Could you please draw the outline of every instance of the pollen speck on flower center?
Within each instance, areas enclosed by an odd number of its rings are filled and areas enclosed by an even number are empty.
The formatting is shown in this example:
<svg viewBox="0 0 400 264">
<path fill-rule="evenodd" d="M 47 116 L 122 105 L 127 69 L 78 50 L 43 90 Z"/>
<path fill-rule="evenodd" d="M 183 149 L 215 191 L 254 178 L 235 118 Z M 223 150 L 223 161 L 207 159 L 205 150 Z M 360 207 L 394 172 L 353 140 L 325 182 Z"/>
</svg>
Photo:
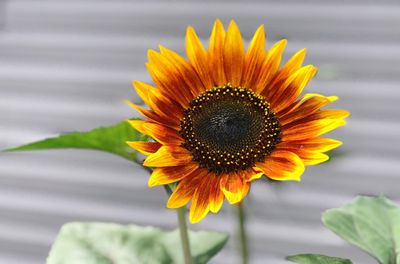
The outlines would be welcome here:
<svg viewBox="0 0 400 264">
<path fill-rule="evenodd" d="M 218 174 L 243 170 L 250 168 L 258 161 L 262 161 L 272 152 L 276 145 L 280 140 L 280 125 L 274 113 L 270 110 L 269 103 L 261 96 L 257 95 L 248 89 L 240 87 L 233 87 L 229 84 L 214 88 L 201 94 L 190 102 L 189 108 L 185 110 L 185 114 L 181 121 L 180 130 L 180 134 L 184 140 L 183 146 L 191 152 L 194 161 L 198 162 L 200 166 L 206 168 L 210 171 Z"/>
</svg>

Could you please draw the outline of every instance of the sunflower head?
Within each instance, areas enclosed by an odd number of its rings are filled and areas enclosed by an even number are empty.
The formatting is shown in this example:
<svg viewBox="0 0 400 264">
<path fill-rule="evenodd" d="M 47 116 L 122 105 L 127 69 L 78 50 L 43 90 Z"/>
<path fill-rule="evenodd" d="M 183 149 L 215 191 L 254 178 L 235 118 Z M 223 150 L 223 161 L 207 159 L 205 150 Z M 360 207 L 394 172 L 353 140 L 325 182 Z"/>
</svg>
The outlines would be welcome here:
<svg viewBox="0 0 400 264">
<path fill-rule="evenodd" d="M 304 88 L 318 70 L 313 65 L 301 66 L 305 56 L 305 49 L 299 51 L 280 68 L 280 61 L 287 40 L 280 40 L 267 51 L 265 47 L 265 35 L 263 25 L 258 28 L 246 51 L 240 32 L 235 22 L 231 21 L 226 32 L 221 22 L 217 20 L 212 31 L 208 48 L 204 47 L 192 27 L 188 27 L 186 37 L 187 59 L 164 47 L 160 47 L 160 52 L 149 50 L 148 55 L 149 60 L 146 65 L 154 82 L 155 86 L 138 81 L 133 82 L 137 92 L 150 109 L 146 109 L 134 104 L 130 104 L 147 119 L 129 121 L 135 129 L 153 138 L 155 142 L 128 142 L 129 145 L 147 156 L 144 165 L 155 168 L 149 180 L 149 187 L 177 182 L 177 187 L 168 200 L 167 208 L 179 208 L 191 201 L 190 212 L 190 221 L 194 223 L 199 221 L 210 211 L 214 213 L 219 212 L 225 197 L 231 204 L 240 202 L 249 191 L 250 182 L 263 176 L 276 180 L 294 180 L 299 181 L 306 165 L 314 165 L 330 159 L 323 153 L 341 145 L 339 141 L 319 136 L 345 124 L 344 119 L 350 114 L 345 110 L 320 109 L 336 100 L 337 96 L 325 96 L 318 94 L 307 94 L 301 95 Z"/>
</svg>

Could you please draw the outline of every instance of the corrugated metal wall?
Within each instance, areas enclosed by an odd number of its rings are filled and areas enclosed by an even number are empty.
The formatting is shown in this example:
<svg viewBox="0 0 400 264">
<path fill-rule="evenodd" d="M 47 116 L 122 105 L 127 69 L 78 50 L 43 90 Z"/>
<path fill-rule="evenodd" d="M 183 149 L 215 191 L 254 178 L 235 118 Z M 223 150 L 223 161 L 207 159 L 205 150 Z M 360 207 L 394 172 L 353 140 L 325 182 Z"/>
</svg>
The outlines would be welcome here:
<svg viewBox="0 0 400 264">
<path fill-rule="evenodd" d="M 260 181 L 252 186 L 249 227 L 252 238 L 253 263 L 284 263 L 284 256 L 297 253 L 312 252 L 353 258 L 356 263 L 375 263 L 367 255 L 342 241 L 324 228 L 320 222 L 320 215 L 325 209 L 342 205 L 357 194 L 378 194 L 382 192 L 399 202 L 399 183 L 400 85 L 400 3 L 394 0 L 370 1 L 357 0 L 351 1 L 221 1 L 102 0 L 36 1 L 3 0 L 0 6 L 0 148 L 6 148 L 68 131 L 89 129 L 100 125 L 111 124 L 136 114 L 121 102 L 124 98 L 138 100 L 130 86 L 131 79 L 151 81 L 145 69 L 146 51 L 161 44 L 183 53 L 185 28 L 189 24 L 195 26 L 200 36 L 206 41 L 215 18 L 219 17 L 226 23 L 233 17 L 238 23 L 247 41 L 260 23 L 266 24 L 269 46 L 284 36 L 289 40 L 286 58 L 302 47 L 308 47 L 307 61 L 320 67 L 319 75 L 306 90 L 331 95 L 338 95 L 342 98 L 336 105 L 352 112 L 348 125 L 332 135 L 346 142 L 331 162 L 307 170 L 301 183 L 272 184 Z M 62 224 L 74 220 L 93 220 L 156 225 L 172 229 L 175 224 L 174 212 L 163 209 L 166 197 L 161 188 L 147 189 L 147 174 L 137 166 L 119 158 L 103 153 L 70 150 L 27 153 L 0 153 L 0 263 L 14 264 L 43 263 L 50 246 Z M 236 227 L 231 215 L 233 209 L 225 205 L 221 214 L 211 216 L 193 228 L 232 231 Z M 234 263 L 235 238 L 231 237 L 229 245 L 211 263 Z"/>
</svg>

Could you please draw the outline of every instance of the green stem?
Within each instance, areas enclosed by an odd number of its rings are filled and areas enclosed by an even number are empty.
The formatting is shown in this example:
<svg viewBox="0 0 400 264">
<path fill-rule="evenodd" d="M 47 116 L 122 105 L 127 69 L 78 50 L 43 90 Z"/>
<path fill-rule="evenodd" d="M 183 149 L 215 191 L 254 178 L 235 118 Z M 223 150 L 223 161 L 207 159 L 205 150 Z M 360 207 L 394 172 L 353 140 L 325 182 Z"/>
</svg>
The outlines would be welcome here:
<svg viewBox="0 0 400 264">
<path fill-rule="evenodd" d="M 176 209 L 178 218 L 178 223 L 180 234 L 182 246 L 184 260 L 184 264 L 193 264 L 193 260 L 191 254 L 190 248 L 190 244 L 186 219 L 186 206 L 183 206 L 183 207 Z M 165 190 L 168 196 L 171 196 L 172 193 L 175 188 L 175 184 L 166 184 L 168 185 L 164 185 Z"/>
<path fill-rule="evenodd" d="M 242 264 L 248 264 L 248 259 L 249 255 L 247 239 L 245 223 L 246 220 L 245 215 L 244 205 L 243 202 L 240 202 L 237 207 L 238 211 L 238 235 L 240 238 L 240 250 L 241 254 Z"/>
<path fill-rule="evenodd" d="M 178 208 L 177 211 L 179 227 L 182 245 L 182 247 L 184 258 L 184 263 L 187 264 L 192 264 L 193 262 L 191 255 L 190 249 L 190 245 L 186 220 L 186 206 L 180 208 Z"/>
</svg>

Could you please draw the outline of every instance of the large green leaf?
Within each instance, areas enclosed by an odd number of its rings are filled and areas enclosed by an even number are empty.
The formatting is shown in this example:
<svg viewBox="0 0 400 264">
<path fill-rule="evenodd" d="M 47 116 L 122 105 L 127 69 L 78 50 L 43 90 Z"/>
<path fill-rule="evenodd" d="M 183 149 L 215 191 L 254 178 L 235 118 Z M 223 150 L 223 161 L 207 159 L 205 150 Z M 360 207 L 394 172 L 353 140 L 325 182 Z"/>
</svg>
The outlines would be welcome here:
<svg viewBox="0 0 400 264">
<path fill-rule="evenodd" d="M 46 264 L 136 264 L 149 263 L 156 264 L 160 263 L 165 264 L 176 264 L 183 263 L 183 259 L 180 238 L 178 230 L 166 232 L 154 227 L 144 227 L 133 225 L 122 226 L 124 225 L 101 223 L 70 223 L 63 226 L 58 237 L 51 250 Z M 206 263 L 224 247 L 228 238 L 228 234 L 213 232 L 200 231 L 196 232 L 189 232 L 192 255 L 196 264 L 201 264 Z"/>
<path fill-rule="evenodd" d="M 302 254 L 300 255 L 289 256 L 288 255 L 287 260 L 298 263 L 303 264 L 352 264 L 352 262 L 348 259 L 344 259 L 335 257 L 331 257 L 322 255 L 312 254 Z"/>
<path fill-rule="evenodd" d="M 380 263 L 387 264 L 400 264 L 400 208 L 395 204 L 384 197 L 373 197 L 359 196 L 352 202 L 340 208 L 327 210 L 323 215 L 322 219 L 325 225 L 334 232 L 345 240 L 361 248 L 377 259 Z"/>
<path fill-rule="evenodd" d="M 127 146 L 126 141 L 144 141 L 148 140 L 148 137 L 143 135 L 130 126 L 127 122 L 123 121 L 115 125 L 107 127 L 101 127 L 85 132 L 75 132 L 61 135 L 57 137 L 50 138 L 13 148 L 6 151 L 26 151 L 50 149 L 70 148 L 85 149 L 92 149 L 99 150 L 115 154 L 136 162 L 137 155 L 136 157 L 137 152 Z"/>
</svg>

